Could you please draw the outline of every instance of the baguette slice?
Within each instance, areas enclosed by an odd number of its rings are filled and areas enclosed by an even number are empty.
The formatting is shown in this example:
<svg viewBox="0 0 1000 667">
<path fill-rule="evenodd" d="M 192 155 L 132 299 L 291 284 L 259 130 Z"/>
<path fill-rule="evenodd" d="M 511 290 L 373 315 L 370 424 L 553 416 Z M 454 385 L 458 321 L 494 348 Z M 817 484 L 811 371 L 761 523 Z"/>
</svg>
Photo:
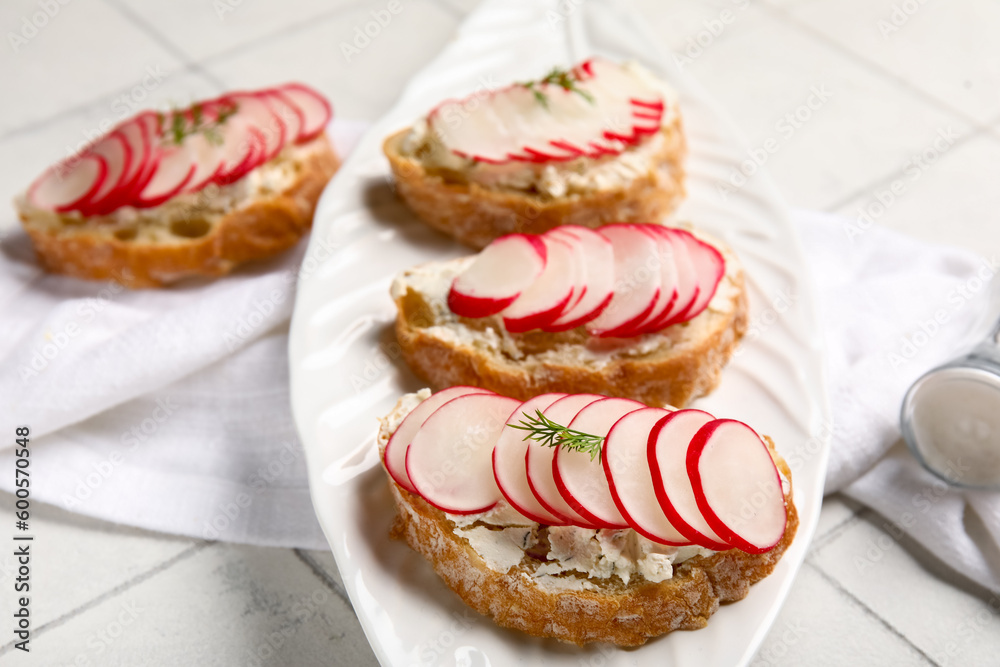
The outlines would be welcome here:
<svg viewBox="0 0 1000 667">
<path fill-rule="evenodd" d="M 506 331 L 499 317 L 472 319 L 458 317 L 447 308 L 447 295 L 453 278 L 472 261 L 472 257 L 420 265 L 397 275 L 390 292 L 397 306 L 396 334 L 404 357 L 412 370 L 435 390 L 456 385 L 478 386 L 522 400 L 547 392 L 592 393 L 631 398 L 647 404 L 683 407 L 716 387 L 722 371 L 747 327 L 747 306 L 742 269 L 732 250 L 701 233 L 692 232 L 721 251 L 726 263 L 726 272 L 708 308 L 690 321 L 668 327 L 656 333 L 632 338 L 592 338 L 583 327 L 560 333 L 538 331 L 516 334 Z"/>
<path fill-rule="evenodd" d="M 22 196 L 15 201 L 24 228 L 33 242 L 38 258 L 46 270 L 85 279 L 113 280 L 131 288 L 157 287 L 189 276 L 222 276 L 243 262 L 268 257 L 290 248 L 310 229 L 315 207 L 323 188 L 339 167 L 339 160 L 324 133 L 302 145 L 288 145 L 280 154 L 236 182 L 223 187 L 210 186 L 197 193 L 180 196 L 151 209 L 124 208 L 107 215 L 83 217 L 76 213 L 59 213 L 34 207 Z"/>
<path fill-rule="evenodd" d="M 661 131 L 662 142 L 650 158 L 644 171 L 617 184 L 556 197 L 528 190 L 486 187 L 470 181 L 461 172 L 431 169 L 417 152 L 407 150 L 408 138 L 413 128 L 405 129 L 387 138 L 382 146 L 395 178 L 396 191 L 419 218 L 432 227 L 475 249 L 481 249 L 500 236 L 511 233 L 541 233 L 562 224 L 574 224 L 594 228 L 611 223 L 645 222 L 662 219 L 678 206 L 685 195 L 682 164 L 686 151 L 680 113 L 676 111 Z M 622 156 L 603 158 L 602 162 L 621 160 Z"/>
<path fill-rule="evenodd" d="M 675 630 L 703 629 L 720 605 L 737 601 L 748 595 L 749 587 L 770 574 L 794 538 L 799 521 L 792 497 L 791 472 L 786 462 L 778 455 L 770 438 L 764 438 L 785 480 L 788 519 L 784 536 L 771 551 L 755 555 L 736 550 L 700 553 L 674 565 L 671 577 L 654 583 L 637 573 L 624 582 L 616 576 L 599 579 L 572 572 L 555 576 L 539 574 L 543 561 L 527 552 L 516 565 L 508 567 L 489 561 L 458 528 L 457 517 L 449 516 L 389 480 L 390 489 L 398 510 L 390 534 L 424 556 L 443 581 L 469 606 L 504 627 L 580 645 L 601 641 L 624 647 L 640 646 L 650 639 Z M 403 397 L 392 414 L 383 421 L 378 441 L 383 449 L 393 431 L 411 407 Z M 490 527 L 487 522 L 479 521 L 474 527 Z M 538 524 L 526 524 L 538 531 Z"/>
</svg>

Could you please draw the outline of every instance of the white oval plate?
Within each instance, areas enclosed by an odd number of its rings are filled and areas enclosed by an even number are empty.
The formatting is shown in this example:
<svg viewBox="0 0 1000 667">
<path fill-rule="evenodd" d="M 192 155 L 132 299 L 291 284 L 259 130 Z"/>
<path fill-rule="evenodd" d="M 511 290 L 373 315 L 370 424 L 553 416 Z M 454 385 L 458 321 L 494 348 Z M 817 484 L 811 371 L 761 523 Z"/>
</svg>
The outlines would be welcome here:
<svg viewBox="0 0 1000 667">
<path fill-rule="evenodd" d="M 755 174 L 742 188 L 723 191 L 719 187 L 746 156 L 733 131 L 701 89 L 660 52 L 634 15 L 611 0 L 578 3 L 490 0 L 473 12 L 447 49 L 409 85 L 395 108 L 371 128 L 322 196 L 301 276 L 292 325 L 290 359 L 293 413 L 306 450 L 314 506 L 368 639 L 383 665 L 652 665 L 744 666 L 759 646 L 790 587 L 818 520 L 826 462 L 830 419 L 822 379 L 818 328 L 813 314 L 799 241 L 782 202 L 765 175 Z M 673 633 L 630 652 L 603 646 L 578 648 L 509 631 L 470 611 L 437 577 L 421 556 L 387 537 L 394 511 L 374 442 L 378 418 L 389 411 L 400 395 L 422 387 L 399 357 L 392 328 L 396 311 L 387 291 L 396 272 L 419 262 L 460 256 L 469 252 L 418 222 L 393 194 L 388 165 L 381 152 L 381 139 L 418 118 L 443 99 L 543 75 L 554 65 L 567 66 L 592 54 L 640 61 L 678 89 L 691 152 L 687 166 L 689 197 L 677 218 L 692 221 L 729 243 L 744 261 L 750 293 L 751 330 L 715 392 L 697 404 L 717 415 L 741 419 L 771 436 L 793 467 L 795 498 L 801 521 L 798 536 L 772 575 L 754 587 L 745 600 L 721 608 L 702 631 Z"/>
</svg>

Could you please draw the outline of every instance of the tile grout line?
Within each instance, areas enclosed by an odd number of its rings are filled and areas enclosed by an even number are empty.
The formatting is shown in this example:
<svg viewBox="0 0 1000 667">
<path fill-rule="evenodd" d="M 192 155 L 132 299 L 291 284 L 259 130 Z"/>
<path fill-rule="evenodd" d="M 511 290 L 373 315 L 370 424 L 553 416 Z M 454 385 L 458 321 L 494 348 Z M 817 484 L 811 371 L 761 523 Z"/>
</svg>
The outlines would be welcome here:
<svg viewBox="0 0 1000 667">
<path fill-rule="evenodd" d="M 848 517 L 831 528 L 824 534 L 815 538 L 809 549 L 810 554 L 820 551 L 831 543 L 852 526 L 861 520 L 860 512 L 864 510 L 860 510 L 854 512 Z M 807 558 L 811 557 L 807 554 Z"/>
<path fill-rule="evenodd" d="M 810 25 L 791 15 L 787 9 L 777 7 L 763 3 L 762 7 L 773 16 L 804 33 L 851 60 L 883 78 L 891 81 L 932 106 L 964 121 L 977 130 L 989 129 L 990 128 L 960 109 L 955 108 L 946 102 L 910 83 L 884 67 L 849 48 L 842 45 Z"/>
<path fill-rule="evenodd" d="M 251 40 L 212 55 L 198 62 L 192 61 L 186 57 L 178 57 L 171 48 L 171 54 L 179 58 L 181 66 L 176 73 L 190 73 L 204 76 L 223 91 L 228 85 L 211 74 L 203 65 L 250 50 L 255 46 L 259 47 L 264 42 L 315 25 L 316 21 L 324 21 L 335 17 L 343 12 L 355 10 L 364 5 L 364 0 L 358 0 L 350 4 L 298 23 L 285 26 L 257 40 Z M 127 86 L 108 94 L 60 111 L 39 120 L 26 123 L 10 129 L 0 136 L 0 142 L 30 132 L 38 130 L 59 121 L 100 105 L 106 100 L 129 90 L 132 86 Z M 121 9 L 114 0 L 104 0 L 119 11 Z M 132 15 L 127 15 L 122 10 L 122 15 L 133 21 Z M 136 25 L 146 33 L 146 27 Z"/>
<path fill-rule="evenodd" d="M 77 616 L 116 596 L 166 570 L 214 543 L 203 541 L 194 544 L 172 557 L 122 583 L 79 606 L 46 623 L 32 629 L 32 638 L 36 637 L 71 620 Z M 12 649 L 17 640 L 0 646 L 0 656 Z"/>
<path fill-rule="evenodd" d="M 221 90 L 225 87 L 223 82 L 193 60 L 180 48 L 138 14 L 118 0 L 104 0 L 105 4 L 110 6 L 170 54 L 184 64 L 187 71 L 193 72 L 203 77 Z"/>
<path fill-rule="evenodd" d="M 824 206 L 821 210 L 828 212 L 833 212 L 854 200 L 863 196 L 875 188 L 889 183 L 905 174 L 906 166 L 872 181 L 852 193 L 841 198 L 832 204 Z M 949 149 L 965 144 L 975 139 L 984 137 L 1000 142 L 1000 128 L 993 127 L 1000 123 L 1000 115 L 997 115 L 986 122 L 983 126 L 977 125 L 972 127 L 970 132 L 960 137 Z"/>
<path fill-rule="evenodd" d="M 847 589 L 837 580 L 815 563 L 808 562 L 804 563 L 817 572 L 823 579 L 837 590 L 841 595 L 845 596 L 855 604 L 859 606 L 863 611 L 884 626 L 887 630 L 913 649 L 931 665 L 942 667 L 938 663 L 894 626 L 884 618 Z"/>
<path fill-rule="evenodd" d="M 305 566 L 309 568 L 318 579 L 329 588 L 350 607 L 353 613 L 353 606 L 346 592 L 315 560 L 300 549 L 296 548 L 292 550 L 295 555 Z"/>
<path fill-rule="evenodd" d="M 885 186 L 902 177 L 909 167 L 905 166 L 879 177 L 828 205 L 821 209 L 828 212 L 833 212 L 855 200 L 865 196 L 880 186 Z M 974 127 L 972 131 L 955 140 L 947 150 L 949 152 L 955 148 L 966 144 L 974 139 L 980 138 L 986 135 L 993 135 L 989 127 Z M 942 158 L 947 157 L 942 154 Z"/>
<path fill-rule="evenodd" d="M 214 63 L 251 50 L 255 48 L 260 48 L 267 43 L 299 31 L 315 27 L 320 23 L 325 22 L 338 17 L 342 14 L 362 8 L 366 5 L 365 0 L 354 0 L 354 1 L 326 12 L 311 17 L 282 27 L 258 39 L 251 39 L 208 56 L 198 62 L 199 66 L 204 66 L 210 63 Z"/>
</svg>

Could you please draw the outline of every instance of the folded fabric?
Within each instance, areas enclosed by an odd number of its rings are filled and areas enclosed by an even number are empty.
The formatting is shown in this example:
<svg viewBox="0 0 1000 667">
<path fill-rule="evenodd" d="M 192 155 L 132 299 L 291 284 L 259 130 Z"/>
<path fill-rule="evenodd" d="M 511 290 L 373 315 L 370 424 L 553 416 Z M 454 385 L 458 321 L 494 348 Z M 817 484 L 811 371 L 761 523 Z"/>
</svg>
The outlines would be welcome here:
<svg viewBox="0 0 1000 667">
<path fill-rule="evenodd" d="M 825 492 L 840 491 L 879 512 L 889 536 L 909 535 L 946 564 L 993 592 L 1000 592 L 1000 565 L 987 557 L 1000 546 L 1000 493 L 954 489 L 923 469 L 900 441 L 899 412 L 907 388 L 924 372 L 967 351 L 986 334 L 995 317 L 995 284 L 990 282 L 1000 263 L 998 256 L 983 258 L 962 250 L 926 244 L 875 225 L 862 231 L 853 220 L 805 212 L 796 215 L 814 277 L 818 309 L 826 337 L 829 388 L 834 424 Z"/>
<path fill-rule="evenodd" d="M 18 424 L 30 427 L 32 498 L 95 517 L 164 532 L 247 543 L 322 548 L 326 545 L 311 507 L 303 455 L 289 411 L 287 333 L 304 246 L 216 281 L 191 281 L 168 289 L 132 291 L 109 283 L 87 282 L 44 273 L 38 269 L 26 237 L 16 232 L 3 242 L 0 266 L 0 304 L 8 314 L 0 322 L 0 432 L 13 434 Z M 368 124 L 337 119 L 329 128 L 338 154 L 348 154 Z M 13 470 L 12 451 L 0 453 L 0 465 Z M 6 476 L 0 487 L 13 491 L 13 476 Z"/>
</svg>

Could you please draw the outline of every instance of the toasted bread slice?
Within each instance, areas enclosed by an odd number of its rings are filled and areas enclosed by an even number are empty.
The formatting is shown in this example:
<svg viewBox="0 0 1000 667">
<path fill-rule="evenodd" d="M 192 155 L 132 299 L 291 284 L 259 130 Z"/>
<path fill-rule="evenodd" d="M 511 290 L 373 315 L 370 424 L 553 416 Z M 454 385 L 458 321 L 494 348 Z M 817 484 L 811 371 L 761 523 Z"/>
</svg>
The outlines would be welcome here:
<svg viewBox="0 0 1000 667">
<path fill-rule="evenodd" d="M 784 536 L 774 548 L 762 554 L 750 554 L 734 549 L 717 553 L 692 547 L 677 548 L 670 575 L 655 582 L 636 572 L 623 579 L 618 575 L 596 577 L 569 568 L 553 575 L 551 552 L 546 553 L 549 528 L 521 520 L 522 527 L 506 529 L 533 535 L 532 546 L 517 558 L 496 558 L 473 541 L 476 531 L 486 530 L 493 536 L 510 523 L 493 524 L 490 514 L 481 519 L 447 515 L 388 479 L 398 512 L 390 533 L 424 556 L 445 583 L 471 608 L 493 619 L 498 625 L 541 637 L 549 637 L 581 645 L 600 641 L 627 647 L 643 645 L 649 639 L 676 630 L 702 629 L 720 605 L 737 601 L 748 595 L 749 587 L 770 574 L 794 538 L 799 521 L 792 497 L 791 472 L 786 462 L 776 453 L 772 440 L 764 438 L 784 479 L 787 520 Z M 383 421 L 378 441 L 383 449 L 390 435 L 413 406 L 403 398 L 390 416 Z M 608 540 L 637 538 L 632 530 L 599 532 Z M 596 531 L 581 530 L 584 540 Z"/>
<path fill-rule="evenodd" d="M 60 213 L 31 206 L 23 196 L 16 203 L 22 223 L 33 243 L 40 261 L 46 270 L 85 279 L 110 279 L 132 288 L 156 287 L 190 276 L 220 276 L 228 273 L 240 263 L 271 256 L 291 247 L 310 229 L 318 197 L 339 166 L 339 160 L 325 134 L 304 144 L 287 146 L 279 155 L 228 186 L 211 186 L 197 193 L 179 196 L 156 207 L 142 210 L 126 207 L 107 215 L 83 217 L 76 213 Z"/>
<path fill-rule="evenodd" d="M 398 310 L 395 330 L 404 358 L 414 372 L 436 390 L 455 385 L 478 386 L 522 400 L 547 392 L 594 393 L 632 398 L 648 404 L 682 407 L 713 389 L 747 326 L 747 307 L 742 268 L 732 251 L 704 234 L 692 232 L 720 250 L 725 258 L 726 272 L 709 306 L 692 320 L 663 329 L 657 333 L 631 338 L 592 338 L 583 327 L 561 333 L 536 331 L 516 335 L 506 331 L 499 316 L 479 319 L 459 318 L 447 308 L 447 295 L 452 281 L 473 258 L 423 264 L 400 273 L 392 284 L 391 293 Z"/>
<path fill-rule="evenodd" d="M 510 187 L 488 187 L 469 179 L 466 172 L 447 169 L 434 169 L 423 160 L 419 146 L 410 147 L 411 127 L 388 137 L 382 146 L 395 178 L 396 191 L 421 220 L 472 248 L 481 249 L 494 239 L 509 233 L 541 233 L 561 224 L 574 224 L 594 228 L 611 223 L 659 221 L 675 209 L 685 195 L 682 164 L 686 151 L 680 113 L 675 111 L 660 133 L 646 142 L 653 148 L 641 161 L 635 161 L 626 169 L 613 169 L 642 149 L 630 149 L 623 154 L 594 161 L 578 160 L 558 168 L 578 173 L 602 167 L 620 173 L 599 186 L 554 196 L 529 185 L 523 189 Z"/>
</svg>

